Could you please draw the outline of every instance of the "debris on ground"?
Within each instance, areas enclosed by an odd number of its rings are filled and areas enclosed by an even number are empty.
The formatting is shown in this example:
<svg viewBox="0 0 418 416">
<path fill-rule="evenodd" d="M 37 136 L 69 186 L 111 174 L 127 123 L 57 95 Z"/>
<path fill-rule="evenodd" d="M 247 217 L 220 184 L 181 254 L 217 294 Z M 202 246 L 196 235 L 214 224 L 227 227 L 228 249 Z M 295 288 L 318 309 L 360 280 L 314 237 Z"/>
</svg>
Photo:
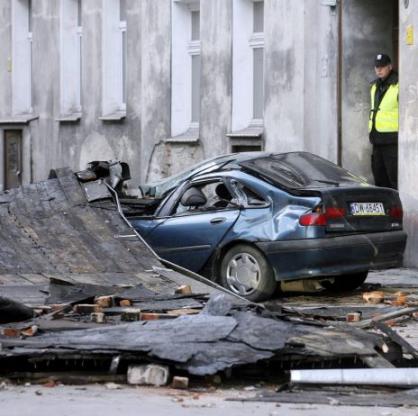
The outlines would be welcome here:
<svg viewBox="0 0 418 416">
<path fill-rule="evenodd" d="M 285 378 L 282 392 L 257 394 L 254 400 L 277 401 L 291 400 L 295 403 L 315 403 L 332 399 L 336 405 L 348 403 L 350 397 L 341 398 L 341 388 L 328 396 L 322 391 L 305 390 L 291 382 L 288 371 L 292 369 L 324 368 L 353 369 L 364 376 L 369 368 L 399 370 L 404 366 L 414 371 L 418 354 L 414 345 L 406 340 L 394 326 L 417 319 L 418 298 L 407 290 L 388 291 L 374 286 L 362 295 L 356 291 L 357 303 L 351 305 L 334 298 L 332 305 L 315 298 L 315 302 L 305 301 L 293 304 L 285 299 L 258 306 L 231 294 L 215 283 L 163 261 L 144 242 L 123 218 L 105 183 L 99 179 L 94 185 L 79 182 L 71 171 L 66 169 L 53 172 L 50 180 L 0 194 L 0 284 L 2 290 L 0 300 L 0 376 L 4 379 L 23 382 L 28 380 L 44 384 L 106 382 L 110 390 L 122 383 L 159 385 L 168 385 L 176 389 L 191 389 L 196 379 L 212 376 L 212 385 L 220 384 L 242 371 L 251 374 L 256 383 L 272 376 Z M 393 403 L 418 404 L 411 390 L 400 391 L 392 388 Z M 386 393 L 375 390 L 364 395 L 364 401 L 387 403 Z"/>
</svg>

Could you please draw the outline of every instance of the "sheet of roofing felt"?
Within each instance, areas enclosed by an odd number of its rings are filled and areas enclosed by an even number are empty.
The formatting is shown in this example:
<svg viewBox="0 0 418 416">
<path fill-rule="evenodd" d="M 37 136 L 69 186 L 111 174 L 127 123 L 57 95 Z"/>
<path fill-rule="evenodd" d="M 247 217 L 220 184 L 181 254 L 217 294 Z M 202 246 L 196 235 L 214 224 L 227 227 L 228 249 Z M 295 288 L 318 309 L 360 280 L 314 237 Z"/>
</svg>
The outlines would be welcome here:
<svg viewBox="0 0 418 416">
<path fill-rule="evenodd" d="M 143 321 L 114 325 L 99 325 L 94 328 L 51 332 L 24 339 L 7 337 L 0 335 L 0 361 L 15 356 L 38 356 L 38 352 L 55 354 L 63 359 L 70 353 L 89 354 L 91 359 L 106 352 L 112 355 L 128 353 L 137 357 L 146 356 L 150 359 L 164 359 L 193 374 L 200 375 L 212 374 L 233 366 L 253 363 L 268 359 L 279 359 L 285 354 L 298 354 L 298 361 L 303 357 L 341 357 L 363 355 L 374 356 L 377 339 L 365 337 L 360 333 L 326 328 L 314 327 L 307 328 L 295 323 L 257 316 L 252 312 L 231 311 L 224 315 L 211 315 L 206 308 L 202 313 L 168 320 Z M 299 333 L 297 345 L 295 341 L 295 333 Z M 307 345 L 312 339 L 316 339 L 312 345 Z"/>
<path fill-rule="evenodd" d="M 216 290 L 183 274 L 166 269 L 155 255 L 139 237 L 129 238 L 120 238 L 121 235 L 133 234 L 132 230 L 120 216 L 115 206 L 109 210 L 89 204 L 82 187 L 70 169 L 60 169 L 55 172 L 55 178 L 0 193 L 0 286 L 18 285 L 17 281 L 22 275 L 22 285 L 36 284 L 23 276 L 39 276 L 38 283 L 43 278 L 55 277 L 73 282 L 108 285 L 135 285 L 142 284 L 147 288 L 159 293 L 171 293 L 179 284 L 189 284 L 195 293 L 210 293 Z M 11 275 L 14 281 L 10 283 Z"/>
</svg>

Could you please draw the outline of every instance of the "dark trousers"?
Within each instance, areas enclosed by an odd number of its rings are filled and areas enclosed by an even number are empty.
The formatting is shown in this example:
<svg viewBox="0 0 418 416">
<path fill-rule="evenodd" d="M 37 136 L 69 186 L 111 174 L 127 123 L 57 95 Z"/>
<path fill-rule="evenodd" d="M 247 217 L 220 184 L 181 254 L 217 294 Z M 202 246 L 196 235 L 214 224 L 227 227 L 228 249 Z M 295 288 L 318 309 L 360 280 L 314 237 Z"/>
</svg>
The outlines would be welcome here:
<svg viewBox="0 0 418 416">
<path fill-rule="evenodd" d="M 372 162 L 372 170 L 376 186 L 388 187 L 394 189 L 398 189 L 398 144 L 392 144 L 388 145 L 373 145 Z"/>
</svg>

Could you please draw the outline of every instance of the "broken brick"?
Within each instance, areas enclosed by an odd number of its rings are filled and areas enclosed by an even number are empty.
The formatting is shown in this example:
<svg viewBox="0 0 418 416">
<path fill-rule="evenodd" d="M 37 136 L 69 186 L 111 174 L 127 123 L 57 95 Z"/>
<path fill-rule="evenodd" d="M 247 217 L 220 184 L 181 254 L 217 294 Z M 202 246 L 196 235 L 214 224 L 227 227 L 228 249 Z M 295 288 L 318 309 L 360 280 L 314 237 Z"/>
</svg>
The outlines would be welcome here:
<svg viewBox="0 0 418 416">
<path fill-rule="evenodd" d="M 177 317 L 178 316 L 172 315 L 167 314 L 169 313 L 158 313 L 146 312 L 142 312 L 140 315 L 140 320 L 146 321 L 151 320 L 168 319 L 172 319 Z"/>
<path fill-rule="evenodd" d="M 96 305 L 97 305 L 103 308 L 107 308 L 113 306 L 114 300 L 112 296 L 98 296 L 100 297 L 96 297 L 94 301 Z"/>
<path fill-rule="evenodd" d="M 90 318 L 92 322 L 100 323 L 104 323 L 105 321 L 105 314 L 102 312 L 93 312 L 95 313 L 91 313 Z"/>
<path fill-rule="evenodd" d="M 128 384 L 144 385 L 150 385 L 159 386 L 166 385 L 168 381 L 169 373 L 169 368 L 166 366 L 151 364 L 147 365 L 132 366 L 128 367 L 127 378 Z"/>
<path fill-rule="evenodd" d="M 182 285 L 178 287 L 177 287 L 175 291 L 175 294 L 190 295 L 192 294 L 192 290 L 190 285 Z"/>
<path fill-rule="evenodd" d="M 373 291 L 371 292 L 367 292 L 363 293 L 363 300 L 364 300 L 368 303 L 375 304 L 382 303 L 384 299 L 384 292 L 380 291 Z"/>
<path fill-rule="evenodd" d="M 362 314 L 361 312 L 350 312 L 352 313 L 347 313 L 346 317 L 346 321 L 349 322 L 359 322 L 361 320 Z"/>
<path fill-rule="evenodd" d="M 141 316 L 141 310 L 132 308 L 133 309 L 123 311 L 121 315 L 121 320 L 124 321 L 139 321 Z"/>
<path fill-rule="evenodd" d="M 103 310 L 103 308 L 98 305 L 94 304 L 76 304 L 78 305 L 74 305 L 73 309 L 75 313 L 82 314 L 89 314 L 93 313 L 102 312 Z"/>
<path fill-rule="evenodd" d="M 23 335 L 29 337 L 31 337 L 35 335 L 38 331 L 38 326 L 34 325 L 31 326 L 27 328 L 25 328 L 20 331 L 22 336 Z"/>
<path fill-rule="evenodd" d="M 393 300 L 389 303 L 393 306 L 405 306 L 407 302 L 407 295 L 403 292 L 395 292 Z"/>
<path fill-rule="evenodd" d="M 10 328 L 11 327 L 7 328 L 3 328 L 2 331 L 2 335 L 9 337 L 19 337 L 20 335 L 20 330 L 15 328 Z"/>
<path fill-rule="evenodd" d="M 172 382 L 172 387 L 176 389 L 187 389 L 189 385 L 189 378 L 187 377 L 174 376 Z"/>
<path fill-rule="evenodd" d="M 123 299 L 119 301 L 119 306 L 124 307 L 128 307 L 132 305 L 132 304 L 131 300 L 127 299 Z"/>
</svg>

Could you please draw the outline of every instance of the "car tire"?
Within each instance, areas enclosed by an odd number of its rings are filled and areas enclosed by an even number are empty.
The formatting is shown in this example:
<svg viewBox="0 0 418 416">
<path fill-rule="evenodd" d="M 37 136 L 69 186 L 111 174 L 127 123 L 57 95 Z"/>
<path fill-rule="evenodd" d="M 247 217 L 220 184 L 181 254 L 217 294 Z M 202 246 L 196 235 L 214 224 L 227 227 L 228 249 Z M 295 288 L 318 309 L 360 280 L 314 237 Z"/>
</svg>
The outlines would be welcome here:
<svg viewBox="0 0 418 416">
<path fill-rule="evenodd" d="M 263 254 L 257 248 L 244 244 L 239 244 L 228 250 L 221 260 L 220 273 L 221 282 L 222 286 L 243 297 L 251 301 L 261 301 L 270 298 L 274 292 L 277 286 L 273 271 Z"/>
<path fill-rule="evenodd" d="M 357 288 L 363 284 L 367 278 L 368 274 L 368 271 L 364 272 L 347 274 L 341 276 L 335 277 L 334 282 L 327 283 L 326 288 L 333 292 L 343 292 L 353 290 Z"/>
</svg>

